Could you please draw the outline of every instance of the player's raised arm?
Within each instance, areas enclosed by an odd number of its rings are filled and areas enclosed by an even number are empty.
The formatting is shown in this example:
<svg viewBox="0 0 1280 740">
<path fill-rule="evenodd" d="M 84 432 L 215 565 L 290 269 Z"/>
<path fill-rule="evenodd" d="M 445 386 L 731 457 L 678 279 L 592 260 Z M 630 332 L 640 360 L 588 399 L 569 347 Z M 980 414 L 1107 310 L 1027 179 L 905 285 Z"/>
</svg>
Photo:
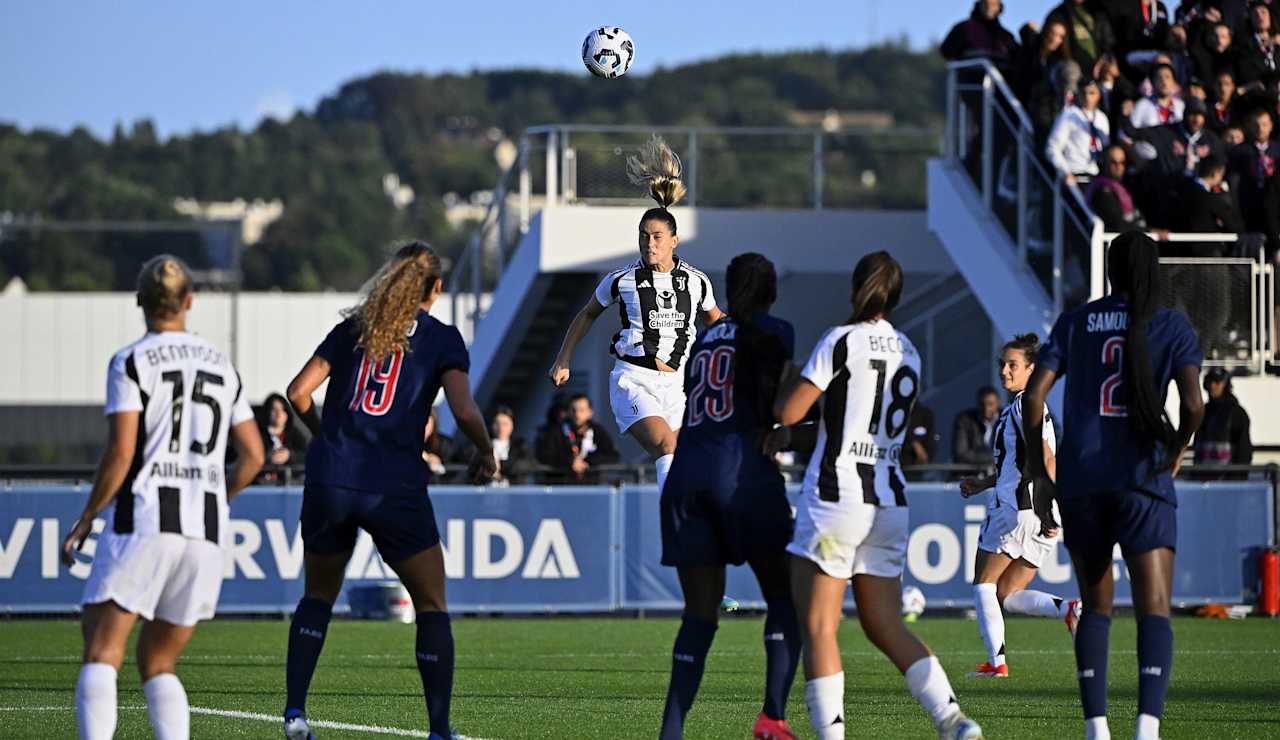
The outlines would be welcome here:
<svg viewBox="0 0 1280 740">
<path fill-rule="evenodd" d="M 568 381 L 570 372 L 569 368 L 573 353 L 577 345 L 589 330 L 596 319 L 606 308 L 593 296 L 587 302 L 571 323 L 566 333 L 560 350 L 548 375 L 555 386 L 562 386 Z"/>
<path fill-rule="evenodd" d="M 74 563 L 73 551 L 78 551 L 92 530 L 92 523 L 95 517 L 110 504 L 126 478 L 135 454 L 140 415 L 139 411 L 123 411 L 109 415 L 108 439 L 106 448 L 98 465 L 93 486 L 83 512 L 65 539 L 62 548 L 62 560 L 68 567 Z"/>
</svg>

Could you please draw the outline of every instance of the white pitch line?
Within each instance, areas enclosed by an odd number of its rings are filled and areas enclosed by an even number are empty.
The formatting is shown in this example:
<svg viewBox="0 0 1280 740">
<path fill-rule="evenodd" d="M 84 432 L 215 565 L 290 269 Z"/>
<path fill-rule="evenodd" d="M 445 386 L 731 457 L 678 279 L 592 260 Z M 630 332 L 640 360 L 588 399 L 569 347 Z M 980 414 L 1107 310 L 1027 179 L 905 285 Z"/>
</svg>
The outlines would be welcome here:
<svg viewBox="0 0 1280 740">
<path fill-rule="evenodd" d="M 423 731 L 373 725 L 368 725 L 322 720 L 307 720 L 311 726 L 318 728 L 406 737 L 427 738 L 431 735 Z M 189 711 L 194 714 L 277 723 L 282 723 L 282 717 L 278 715 L 192 706 Z M 58 706 L 0 706 L 0 712 L 74 712 L 74 707 Z M 146 706 L 126 706 L 118 707 L 122 710 L 147 710 Z M 469 740 L 482 740 L 476 737 Z"/>
</svg>

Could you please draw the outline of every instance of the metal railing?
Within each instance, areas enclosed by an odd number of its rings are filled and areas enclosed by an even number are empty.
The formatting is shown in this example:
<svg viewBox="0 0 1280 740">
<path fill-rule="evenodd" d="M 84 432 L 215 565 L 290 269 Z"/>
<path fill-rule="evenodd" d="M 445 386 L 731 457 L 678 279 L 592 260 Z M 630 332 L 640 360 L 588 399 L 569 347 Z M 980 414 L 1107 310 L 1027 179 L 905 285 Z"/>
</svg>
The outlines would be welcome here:
<svg viewBox="0 0 1280 740">
<path fill-rule="evenodd" d="M 1079 189 L 1064 180 L 1064 176 L 1043 159 L 1035 144 L 1035 135 L 1029 117 L 996 68 L 988 60 L 976 59 L 949 63 L 946 93 L 947 126 L 945 137 L 946 156 L 961 163 L 979 191 L 984 204 L 1002 224 L 1016 247 L 1014 257 L 1033 271 L 1052 300 L 1055 315 L 1067 307 L 1083 302 L 1087 294 L 1086 280 L 1092 269 L 1090 246 L 1102 229 L 1101 221 L 1089 209 Z"/>
<path fill-rule="evenodd" d="M 1149 232 L 1164 245 L 1189 244 L 1221 244 L 1223 253 L 1233 253 L 1239 256 L 1209 257 L 1161 257 L 1166 305 L 1187 315 L 1200 337 L 1205 356 L 1203 366 L 1218 366 L 1262 374 L 1276 351 L 1276 306 L 1275 266 L 1266 262 L 1264 248 L 1259 245 L 1256 254 L 1248 254 L 1238 246 L 1239 235 L 1232 233 L 1183 233 Z M 1106 250 L 1118 233 L 1106 232 L 1098 235 L 1093 245 L 1090 299 L 1101 297 L 1110 291 L 1106 271 Z"/>
<path fill-rule="evenodd" d="M 925 160 L 940 153 L 940 131 L 911 127 L 826 129 L 774 127 L 696 127 L 557 124 L 529 127 L 520 136 L 515 162 L 501 175 L 492 196 L 449 277 L 448 288 L 455 301 L 455 324 L 467 318 L 474 325 L 484 316 L 481 294 L 501 276 L 520 237 L 527 232 L 537 209 L 564 205 L 645 204 L 644 194 L 626 179 L 626 159 L 654 134 L 662 135 L 682 160 L 687 194 L 682 205 L 690 207 L 789 208 L 924 207 Z M 456 298 L 467 291 L 473 293 L 475 308 L 464 316 Z"/>
</svg>

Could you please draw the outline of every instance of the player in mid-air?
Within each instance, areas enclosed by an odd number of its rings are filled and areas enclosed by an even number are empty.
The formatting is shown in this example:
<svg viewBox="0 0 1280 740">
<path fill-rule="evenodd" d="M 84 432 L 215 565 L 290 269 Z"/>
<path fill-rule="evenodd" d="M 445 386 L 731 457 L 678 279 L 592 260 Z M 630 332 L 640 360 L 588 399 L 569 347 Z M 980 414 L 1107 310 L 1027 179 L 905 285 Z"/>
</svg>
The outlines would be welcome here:
<svg viewBox="0 0 1280 740">
<path fill-rule="evenodd" d="M 307 694 L 359 529 L 369 532 L 383 560 L 394 570 L 409 593 L 417 613 L 416 661 L 424 688 L 431 739 L 450 739 L 449 713 L 454 666 L 454 643 L 446 604 L 443 553 L 427 486 L 430 470 L 421 453 L 423 431 L 440 387 L 459 426 L 476 447 L 477 479 L 489 480 L 497 470 L 488 432 L 469 389 L 469 354 L 457 329 L 432 318 L 428 312 L 441 293 L 441 261 L 428 245 L 416 241 L 400 248 L 366 286 L 364 299 L 330 332 L 288 388 L 288 398 L 315 435 L 308 451 L 301 521 L 304 549 L 305 593 L 295 611 L 289 633 L 286 679 L 285 737 L 291 740 L 313 737 L 304 714 Z M 318 415 L 311 395 L 327 378 L 329 383 L 323 416 Z"/>
<path fill-rule="evenodd" d="M 846 324 L 832 328 L 822 337 L 792 389 L 778 398 L 774 413 L 783 425 L 797 424 L 822 396 L 823 402 L 816 449 L 807 469 L 797 510 L 794 536 L 790 544 L 792 589 L 804 639 L 805 697 L 818 740 L 839 740 L 845 737 L 844 680 L 837 634 L 847 583 L 852 580 L 859 619 L 866 636 L 904 673 L 909 689 L 933 721 L 941 739 L 968 740 L 982 737 L 981 728 L 961 712 L 946 674 L 928 647 L 906 629 L 901 616 L 901 583 L 909 532 L 905 482 L 897 463 L 919 386 L 920 357 L 910 340 L 887 320 L 900 299 L 903 285 L 901 266 L 884 251 L 862 257 L 852 275 L 852 314 Z"/>
<path fill-rule="evenodd" d="M 1063 410 L 1064 435 L 1057 454 L 1056 489 L 1066 544 L 1071 555 L 1084 605 L 1074 641 L 1087 739 L 1107 739 L 1107 657 L 1115 585 L 1112 564 L 1114 546 L 1119 543 L 1129 572 L 1137 627 L 1139 740 L 1157 739 L 1172 662 L 1173 636 L 1169 615 L 1176 533 L 1174 477 L 1179 461 L 1205 414 L 1198 381 L 1202 356 L 1198 337 L 1183 314 L 1160 307 L 1158 245 L 1143 233 L 1131 230 L 1114 239 L 1107 253 L 1107 265 L 1112 294 L 1060 315 L 1041 354 L 1022 401 L 1026 440 L 1041 439 L 1046 396 L 1059 376 L 1066 376 Z M 1046 481 L 1043 456 L 1029 455 L 1028 475 L 1036 482 L 1034 505 L 1047 529 L 1055 526 L 1049 505 L 1054 487 Z M 1163 409 L 1170 380 L 1176 382 L 1180 398 L 1179 424 L 1175 430 Z"/>
<path fill-rule="evenodd" d="M 748 253 L 733 258 L 726 271 L 728 314 L 706 329 L 690 351 L 686 385 L 688 395 L 680 442 L 661 498 L 662 564 L 676 567 L 685 600 L 682 621 L 674 643 L 671 675 L 660 736 L 668 740 L 682 738 L 684 719 L 694 701 L 717 625 L 727 565 L 748 563 L 756 575 L 768 607 L 763 634 L 766 658 L 764 705 L 752 732 L 756 739 L 779 740 L 795 738 L 785 720 L 785 706 L 799 657 L 800 635 L 790 594 L 785 549 L 791 534 L 791 513 L 782 476 L 772 455 L 787 444 L 791 435 L 785 427 L 772 431 L 772 404 L 790 362 L 791 325 L 765 313 L 776 299 L 777 277 L 773 264 L 760 254 Z"/>
<path fill-rule="evenodd" d="M 1033 482 L 1024 475 L 1027 454 L 1022 431 L 1022 396 L 1036 360 L 1040 337 L 1032 333 L 1017 336 L 1003 346 L 1001 354 L 1001 378 L 1004 390 L 1014 396 L 1001 414 L 994 431 L 995 474 L 981 478 L 967 478 L 960 481 L 961 494 L 967 497 L 995 488 L 987 503 L 987 512 L 977 543 L 973 592 L 979 630 L 988 653 L 988 658 L 969 677 L 1008 677 L 1003 611 L 1025 615 L 1062 618 L 1073 635 L 1081 605 L 1078 599 L 1068 600 L 1027 588 L 1041 564 L 1052 555 L 1057 529 L 1042 537 L 1040 520 L 1031 507 Z M 1043 425 L 1043 455 L 1050 478 L 1053 474 L 1056 439 L 1052 423 Z M 1046 406 L 1045 418 L 1051 420 Z"/>
<path fill-rule="evenodd" d="M 137 301 L 144 314 L 147 333 L 113 355 L 108 368 L 106 414 L 109 421 L 108 442 L 85 508 L 63 543 L 63 561 L 70 566 L 101 512 L 109 523 L 99 539 L 82 600 L 83 663 L 75 689 L 79 737 L 83 740 L 105 740 L 113 737 L 117 722 L 117 678 L 131 630 L 140 616 L 145 621 L 137 642 L 138 667 L 154 733 L 160 740 L 186 740 L 191 722 L 186 693 L 174 670 L 198 622 L 213 617 L 223 578 L 222 544 L 226 541 L 229 500 L 251 482 L 263 463 L 263 446 L 239 376 L 227 356 L 206 340 L 186 331 L 186 318 L 194 299 L 191 273 L 178 258 L 162 254 L 144 263 L 137 281 Z M 238 452 L 238 464 L 224 472 L 228 436 Z"/>
<path fill-rule="evenodd" d="M 715 302 L 709 277 L 674 254 L 679 242 L 676 219 L 669 210 L 685 193 L 678 156 L 657 136 L 627 161 L 632 182 L 643 184 L 658 206 L 645 211 L 639 222 L 639 260 L 606 275 L 568 329 L 549 376 L 557 387 L 569 381 L 571 357 L 578 343 L 603 311 L 615 303 L 620 304 L 621 328 L 614 336 L 610 352 L 618 359 L 610 376 L 610 402 L 620 431 L 630 434 L 655 462 L 660 491 L 669 473 L 685 403 L 682 369 L 695 335 L 695 320 L 700 314 L 708 326 L 723 316 Z"/>
</svg>

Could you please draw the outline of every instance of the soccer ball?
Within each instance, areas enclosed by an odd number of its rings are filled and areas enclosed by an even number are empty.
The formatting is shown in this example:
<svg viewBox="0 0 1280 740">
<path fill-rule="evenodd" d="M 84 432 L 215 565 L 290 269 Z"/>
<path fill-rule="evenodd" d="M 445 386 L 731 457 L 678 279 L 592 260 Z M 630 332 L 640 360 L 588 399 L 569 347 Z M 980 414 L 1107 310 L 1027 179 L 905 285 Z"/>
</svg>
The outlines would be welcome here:
<svg viewBox="0 0 1280 740">
<path fill-rule="evenodd" d="M 926 598 L 921 590 L 915 586 L 909 585 L 904 588 L 902 592 L 902 612 L 908 621 L 913 621 L 921 615 L 926 607 Z"/>
<path fill-rule="evenodd" d="M 620 27 L 606 26 L 592 30 L 584 40 L 582 50 L 582 61 L 589 71 L 597 77 L 614 78 L 624 76 L 634 62 L 635 52 L 634 43 L 630 35 Z"/>
</svg>

